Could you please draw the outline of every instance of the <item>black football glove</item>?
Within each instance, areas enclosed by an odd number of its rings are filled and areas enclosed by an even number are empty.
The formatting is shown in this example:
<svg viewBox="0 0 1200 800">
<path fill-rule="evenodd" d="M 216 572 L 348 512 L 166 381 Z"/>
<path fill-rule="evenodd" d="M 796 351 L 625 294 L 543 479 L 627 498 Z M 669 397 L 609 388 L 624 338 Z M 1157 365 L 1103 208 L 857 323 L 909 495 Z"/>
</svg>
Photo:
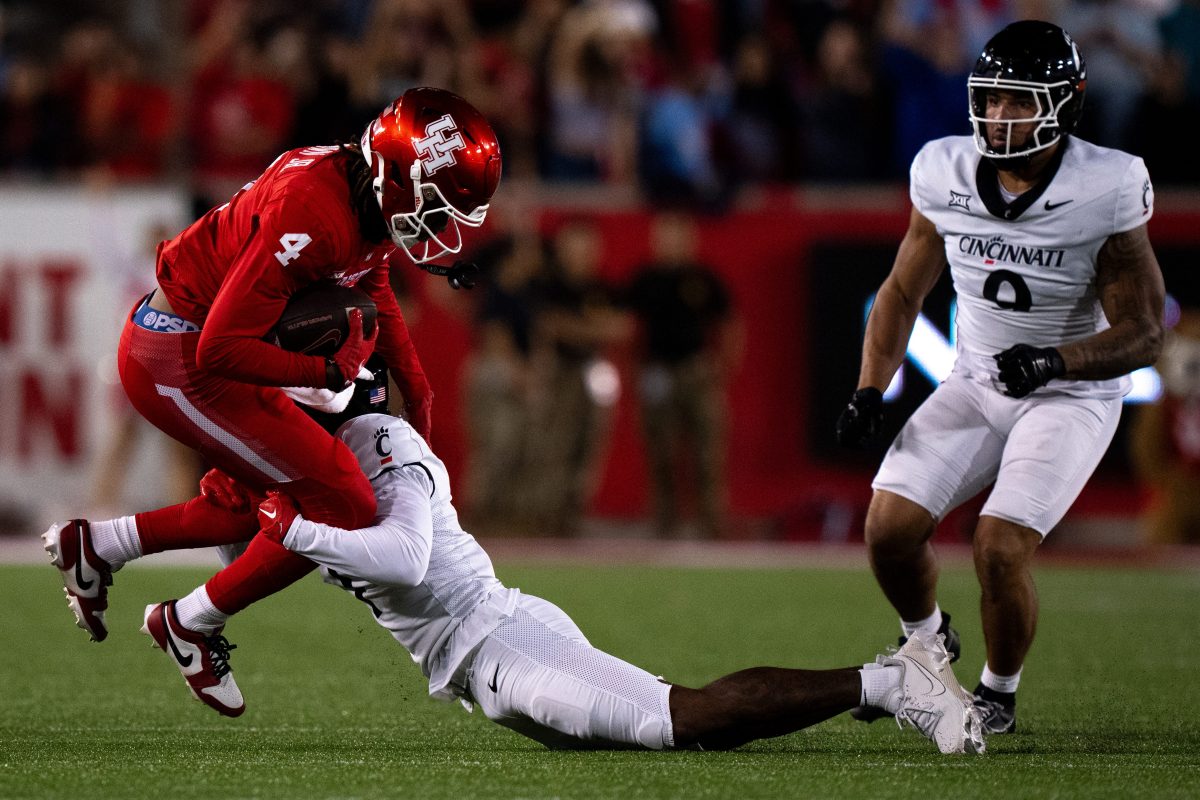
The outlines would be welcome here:
<svg viewBox="0 0 1200 800">
<path fill-rule="evenodd" d="M 861 448 L 870 443 L 880 432 L 883 422 L 883 398 L 880 390 L 872 386 L 855 391 L 850 402 L 841 412 L 836 425 L 836 436 L 839 444 L 846 447 Z"/>
<path fill-rule="evenodd" d="M 994 356 L 999 369 L 999 379 L 1005 386 L 1004 394 L 1016 398 L 1023 398 L 1052 380 L 1063 376 L 1066 371 L 1063 359 L 1058 350 L 1052 347 L 1039 348 L 1024 344 L 1018 344 Z"/>
</svg>

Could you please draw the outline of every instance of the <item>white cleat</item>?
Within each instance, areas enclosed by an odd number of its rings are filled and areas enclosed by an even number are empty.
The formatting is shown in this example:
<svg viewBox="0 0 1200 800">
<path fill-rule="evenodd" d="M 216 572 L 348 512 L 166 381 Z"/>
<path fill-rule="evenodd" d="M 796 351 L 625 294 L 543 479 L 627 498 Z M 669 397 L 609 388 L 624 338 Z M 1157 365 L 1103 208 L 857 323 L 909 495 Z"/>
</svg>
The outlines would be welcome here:
<svg viewBox="0 0 1200 800">
<path fill-rule="evenodd" d="M 882 664 L 902 666 L 903 673 L 901 705 L 895 716 L 898 724 L 909 723 L 937 745 L 941 753 L 984 753 L 986 748 L 980 713 L 973 707 L 973 696 L 961 687 L 950 666 L 950 657 L 944 645 L 942 635 L 917 632 L 893 655 L 882 659 Z"/>
<path fill-rule="evenodd" d="M 59 570 L 68 604 L 75 616 L 77 625 L 89 634 L 93 641 L 101 642 L 109 635 L 104 615 L 108 604 L 107 589 L 112 583 L 112 570 L 109 564 L 97 555 L 92 545 L 90 527 L 87 520 L 77 519 L 62 523 L 55 523 L 41 536 L 44 548 L 49 555 L 51 563 Z"/>
</svg>

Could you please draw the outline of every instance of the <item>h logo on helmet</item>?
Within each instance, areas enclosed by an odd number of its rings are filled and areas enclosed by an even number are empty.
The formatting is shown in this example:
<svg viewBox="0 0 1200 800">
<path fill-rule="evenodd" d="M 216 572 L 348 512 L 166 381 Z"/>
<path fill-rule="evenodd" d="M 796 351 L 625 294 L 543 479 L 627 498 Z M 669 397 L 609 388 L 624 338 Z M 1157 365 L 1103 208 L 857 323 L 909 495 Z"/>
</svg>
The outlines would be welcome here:
<svg viewBox="0 0 1200 800">
<path fill-rule="evenodd" d="M 447 114 L 425 126 L 426 137 L 413 140 L 414 149 L 421 158 L 421 163 L 426 176 L 430 176 L 443 167 L 452 166 L 457 163 L 454 153 L 466 147 L 462 135 L 457 130 L 453 119 Z M 453 131 L 453 135 L 447 136 L 447 131 Z"/>
</svg>

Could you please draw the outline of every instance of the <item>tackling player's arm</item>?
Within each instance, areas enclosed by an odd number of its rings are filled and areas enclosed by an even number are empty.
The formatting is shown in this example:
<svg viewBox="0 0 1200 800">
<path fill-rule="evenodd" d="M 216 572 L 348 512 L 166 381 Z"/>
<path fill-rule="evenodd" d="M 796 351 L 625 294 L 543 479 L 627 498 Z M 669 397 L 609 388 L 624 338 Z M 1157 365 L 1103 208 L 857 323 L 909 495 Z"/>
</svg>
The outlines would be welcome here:
<svg viewBox="0 0 1200 800">
<path fill-rule="evenodd" d="M 432 547 L 433 524 L 430 498 L 433 491 L 432 481 L 422 467 L 414 464 L 393 469 L 376 477 L 373 482 L 380 497 L 381 514 L 370 527 L 350 531 L 304 519 L 294 507 L 286 508 L 279 505 L 282 495 L 259 506 L 259 521 L 263 528 L 263 534 L 280 542 L 291 551 L 305 556 L 318 564 L 379 585 L 405 587 L 417 586 L 425 579 Z M 382 495 L 384 481 L 389 491 Z"/>
<path fill-rule="evenodd" d="M 1094 335 L 1059 347 L 1064 364 L 1065 377 L 1084 380 L 1104 380 L 1120 376 L 1156 362 L 1161 352 L 1163 340 L 1162 322 L 1165 290 L 1161 271 L 1150 242 L 1146 226 L 1142 225 L 1129 231 L 1111 235 L 1100 250 L 1097 259 L 1097 294 L 1111 327 Z"/>
<path fill-rule="evenodd" d="M 862 447 L 877 435 L 882 424 L 882 393 L 903 361 L 916 319 L 926 297 L 936 283 L 946 264 L 944 242 L 935 225 L 914 207 L 911 213 L 909 227 L 900 245 L 891 271 L 876 295 L 867 322 L 858 388 L 837 422 L 836 430 L 838 441 L 845 446 Z"/>
</svg>

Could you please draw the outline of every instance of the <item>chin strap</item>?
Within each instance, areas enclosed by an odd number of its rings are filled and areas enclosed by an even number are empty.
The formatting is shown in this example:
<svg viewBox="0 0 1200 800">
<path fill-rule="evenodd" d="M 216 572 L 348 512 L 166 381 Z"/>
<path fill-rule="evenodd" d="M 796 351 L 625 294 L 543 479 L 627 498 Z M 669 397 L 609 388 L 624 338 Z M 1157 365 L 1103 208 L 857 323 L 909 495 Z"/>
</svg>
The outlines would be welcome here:
<svg viewBox="0 0 1200 800">
<path fill-rule="evenodd" d="M 430 263 L 417 263 L 419 268 L 431 274 L 439 276 L 446 277 L 449 284 L 453 289 L 470 289 L 474 287 L 481 273 L 480 268 L 473 262 L 458 260 L 450 267 L 445 267 Z"/>
</svg>

